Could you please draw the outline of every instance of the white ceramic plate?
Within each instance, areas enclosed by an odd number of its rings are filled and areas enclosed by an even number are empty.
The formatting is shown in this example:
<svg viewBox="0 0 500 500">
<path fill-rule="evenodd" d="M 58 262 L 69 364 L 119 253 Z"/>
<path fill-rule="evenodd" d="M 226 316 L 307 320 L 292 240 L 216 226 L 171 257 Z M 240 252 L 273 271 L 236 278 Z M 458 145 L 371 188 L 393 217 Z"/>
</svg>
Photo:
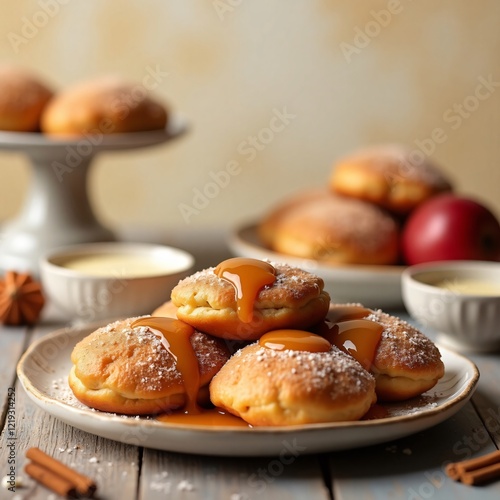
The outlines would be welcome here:
<svg viewBox="0 0 500 500">
<path fill-rule="evenodd" d="M 58 330 L 44 337 L 32 345 L 23 356 L 18 365 L 18 376 L 28 395 L 39 407 L 68 424 L 93 434 L 125 443 L 170 451 L 211 455 L 242 456 L 276 455 L 291 448 L 301 453 L 312 453 L 348 449 L 390 441 L 422 430 L 438 424 L 456 413 L 472 395 L 479 377 L 477 367 L 465 357 L 441 348 L 446 373 L 433 390 L 407 403 L 386 405 L 390 416 L 384 419 L 324 424 L 315 424 L 275 428 L 265 427 L 258 428 L 202 427 L 186 425 L 160 423 L 152 419 L 127 417 L 92 410 L 79 403 L 72 394 L 66 382 L 71 365 L 70 354 L 75 344 L 96 328 L 95 324 L 84 327 Z"/>
<path fill-rule="evenodd" d="M 262 259 L 288 263 L 319 275 L 325 282 L 325 288 L 329 293 L 333 301 L 338 303 L 349 302 L 359 302 L 368 307 L 394 309 L 403 307 L 401 288 L 401 274 L 406 267 L 402 266 L 366 265 L 335 265 L 322 263 L 314 260 L 294 257 L 272 251 L 264 247 L 258 236 L 256 225 L 249 225 L 238 229 L 230 235 L 228 243 L 233 254 L 244 257 Z"/>
</svg>

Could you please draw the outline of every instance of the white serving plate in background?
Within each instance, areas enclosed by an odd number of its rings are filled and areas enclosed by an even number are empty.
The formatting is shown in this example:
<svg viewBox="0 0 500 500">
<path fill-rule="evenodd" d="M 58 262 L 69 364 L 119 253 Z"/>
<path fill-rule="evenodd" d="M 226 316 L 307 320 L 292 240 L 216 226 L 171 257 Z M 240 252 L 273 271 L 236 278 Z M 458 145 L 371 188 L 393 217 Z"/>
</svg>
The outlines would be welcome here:
<svg viewBox="0 0 500 500">
<path fill-rule="evenodd" d="M 340 303 L 351 302 L 358 302 L 368 307 L 394 309 L 403 308 L 401 285 L 401 276 L 405 266 L 375 265 L 336 265 L 324 263 L 310 259 L 305 259 L 274 252 L 265 247 L 259 239 L 257 232 L 256 224 L 245 226 L 237 229 L 230 234 L 228 241 L 229 248 L 235 256 L 270 260 L 276 262 L 284 262 L 321 276 L 325 283 L 325 288 L 331 296 L 332 302 Z"/>
</svg>

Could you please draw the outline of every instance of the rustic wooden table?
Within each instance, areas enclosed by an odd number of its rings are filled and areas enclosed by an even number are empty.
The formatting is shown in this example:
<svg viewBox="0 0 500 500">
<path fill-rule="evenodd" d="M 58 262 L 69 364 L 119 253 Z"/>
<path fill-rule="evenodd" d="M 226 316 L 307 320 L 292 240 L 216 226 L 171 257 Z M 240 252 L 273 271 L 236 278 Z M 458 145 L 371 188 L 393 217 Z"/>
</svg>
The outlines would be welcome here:
<svg viewBox="0 0 500 500">
<path fill-rule="evenodd" d="M 176 498 L 197 498 L 239 500 L 258 498 L 287 499 L 409 499 L 500 499 L 500 482 L 472 488 L 450 480 L 444 473 L 443 464 L 485 454 L 498 448 L 500 444 L 500 358 L 498 354 L 470 356 L 481 372 L 479 385 L 471 401 L 450 419 L 426 431 L 395 441 L 365 448 L 327 454 L 298 456 L 292 463 L 278 464 L 276 457 L 248 458 L 227 458 L 178 454 L 122 444 L 81 431 L 57 420 L 33 404 L 16 379 L 16 365 L 21 355 L 32 342 L 61 325 L 44 323 L 36 327 L 0 327 L 0 391 L 2 436 L 0 442 L 0 476 L 7 475 L 10 460 L 14 457 L 17 475 L 23 477 L 24 485 L 13 492 L 1 487 L 0 499 L 56 500 L 54 494 L 27 478 L 22 469 L 26 462 L 25 451 L 34 445 L 98 481 L 98 498 L 113 500 Z M 197 254 L 199 268 L 214 264 L 228 256 L 227 250 L 203 245 L 203 251 L 194 239 L 183 247 Z M 7 439 L 7 410 L 14 408 L 16 445 Z M 393 312 L 408 319 L 404 312 Z"/>
</svg>

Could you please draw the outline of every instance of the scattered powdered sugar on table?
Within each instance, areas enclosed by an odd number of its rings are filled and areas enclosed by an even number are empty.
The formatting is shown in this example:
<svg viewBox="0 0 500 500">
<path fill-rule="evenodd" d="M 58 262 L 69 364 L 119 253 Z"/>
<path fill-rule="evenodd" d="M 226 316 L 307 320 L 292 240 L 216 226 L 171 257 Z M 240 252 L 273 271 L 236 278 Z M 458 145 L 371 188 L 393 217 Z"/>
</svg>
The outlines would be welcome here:
<svg viewBox="0 0 500 500">
<path fill-rule="evenodd" d="M 166 495 L 170 494 L 171 490 L 171 482 L 165 479 L 169 476 L 167 471 L 161 471 L 163 472 L 154 474 L 150 483 L 149 486 L 151 490 L 163 493 Z"/>
<path fill-rule="evenodd" d="M 177 490 L 182 491 L 193 491 L 194 489 L 194 485 L 190 482 L 188 480 L 184 479 L 179 482 L 177 486 Z"/>
</svg>

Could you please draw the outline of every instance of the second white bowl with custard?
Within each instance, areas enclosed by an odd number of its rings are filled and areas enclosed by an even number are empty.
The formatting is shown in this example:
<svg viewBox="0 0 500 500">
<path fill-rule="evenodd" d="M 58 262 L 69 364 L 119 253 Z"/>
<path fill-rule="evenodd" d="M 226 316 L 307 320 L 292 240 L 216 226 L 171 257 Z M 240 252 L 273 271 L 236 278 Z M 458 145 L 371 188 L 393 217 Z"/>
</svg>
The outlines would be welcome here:
<svg viewBox="0 0 500 500">
<path fill-rule="evenodd" d="M 481 261 L 444 261 L 412 266 L 404 271 L 402 277 L 402 290 L 404 303 L 412 317 L 422 324 L 433 328 L 438 334 L 438 341 L 460 351 L 490 352 L 500 350 L 500 263 Z"/>
</svg>

